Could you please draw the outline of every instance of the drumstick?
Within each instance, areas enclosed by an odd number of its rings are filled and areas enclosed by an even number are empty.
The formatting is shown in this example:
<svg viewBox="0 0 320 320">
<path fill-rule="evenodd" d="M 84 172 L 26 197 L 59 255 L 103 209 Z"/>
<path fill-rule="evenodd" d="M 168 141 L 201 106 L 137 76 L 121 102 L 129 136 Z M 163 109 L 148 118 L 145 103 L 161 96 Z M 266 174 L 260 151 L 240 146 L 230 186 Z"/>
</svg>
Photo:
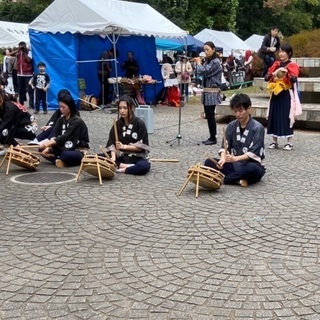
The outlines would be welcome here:
<svg viewBox="0 0 320 320">
<path fill-rule="evenodd" d="M 178 159 L 172 159 L 168 158 L 170 159 L 155 158 L 151 158 L 150 160 L 149 158 L 149 161 L 154 162 L 180 162 L 180 160 Z"/>
<path fill-rule="evenodd" d="M 26 148 L 37 148 L 37 149 L 41 148 L 41 145 L 20 145 L 17 147 Z"/>
<path fill-rule="evenodd" d="M 225 127 L 223 127 L 223 131 L 224 143 L 224 147 L 225 155 L 229 154 L 228 153 L 227 147 L 226 132 Z"/>
<path fill-rule="evenodd" d="M 114 126 L 115 140 L 116 142 L 119 141 L 118 133 L 117 128 L 116 119 L 114 119 L 113 122 Z"/>
<path fill-rule="evenodd" d="M 112 159 L 111 158 L 108 153 L 107 153 L 105 148 L 104 147 L 100 145 L 100 149 L 103 153 L 108 159 Z"/>
<path fill-rule="evenodd" d="M 211 157 L 209 155 L 206 151 L 205 154 L 205 156 L 211 161 L 219 167 L 221 166 L 219 164 L 218 161 Z"/>
</svg>

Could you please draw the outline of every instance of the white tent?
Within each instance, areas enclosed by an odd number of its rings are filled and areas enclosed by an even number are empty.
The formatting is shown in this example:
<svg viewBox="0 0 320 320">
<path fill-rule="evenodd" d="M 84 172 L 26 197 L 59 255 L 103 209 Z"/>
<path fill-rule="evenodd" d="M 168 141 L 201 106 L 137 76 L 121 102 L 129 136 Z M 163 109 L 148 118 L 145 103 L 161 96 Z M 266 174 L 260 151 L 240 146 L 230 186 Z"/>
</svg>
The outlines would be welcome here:
<svg viewBox="0 0 320 320">
<path fill-rule="evenodd" d="M 251 49 L 247 44 L 232 32 L 220 31 L 213 30 L 209 29 L 204 29 L 193 37 L 197 39 L 204 42 L 208 41 L 212 41 L 217 47 L 223 47 L 223 56 L 228 56 L 232 53 L 244 53 L 241 51 L 249 50 Z"/>
<path fill-rule="evenodd" d="M 125 35 L 130 34 L 163 37 L 187 37 L 187 32 L 181 29 L 150 6 L 146 4 L 115 0 L 56 0 L 28 26 L 28 28 L 43 32 L 58 33 L 64 33 L 68 32 L 73 33 L 79 33 L 87 35 L 94 35 L 98 34 L 102 36 L 113 33 L 114 31 L 118 34 Z"/>
<path fill-rule="evenodd" d="M 48 99 L 50 104 L 56 104 L 56 93 L 63 87 L 68 88 L 74 97 L 79 95 L 78 78 L 84 78 L 86 86 L 85 94 L 98 96 L 101 91 L 99 87 L 100 83 L 97 71 L 102 51 L 108 49 L 113 46 L 115 54 L 119 50 L 120 56 L 116 55 L 112 62 L 112 67 L 115 78 L 122 72 L 118 68 L 126 58 L 126 52 L 133 51 L 139 65 L 141 74 L 147 74 L 158 80 L 162 80 L 161 73 L 156 55 L 155 37 L 187 38 L 187 32 L 178 27 L 150 6 L 146 4 L 115 0 L 56 0 L 33 21 L 29 25 L 29 33 L 31 41 L 34 62 L 45 61 L 47 65 L 47 70 L 52 80 L 49 92 Z M 116 83 L 116 92 L 118 93 L 118 83 Z"/>
<path fill-rule="evenodd" d="M 26 42 L 26 44 L 30 44 L 29 36 L 28 31 L 28 24 L 20 23 L 8 22 L 4 21 L 0 21 L 0 47 L 4 47 L 4 48 L 17 46 L 15 47 L 17 47 L 19 42 L 22 41 Z"/>
<path fill-rule="evenodd" d="M 260 35 L 254 34 L 253 35 L 249 37 L 249 38 L 245 40 L 245 43 L 253 50 L 257 52 L 260 48 L 263 40 L 264 38 L 265 37 Z"/>
</svg>

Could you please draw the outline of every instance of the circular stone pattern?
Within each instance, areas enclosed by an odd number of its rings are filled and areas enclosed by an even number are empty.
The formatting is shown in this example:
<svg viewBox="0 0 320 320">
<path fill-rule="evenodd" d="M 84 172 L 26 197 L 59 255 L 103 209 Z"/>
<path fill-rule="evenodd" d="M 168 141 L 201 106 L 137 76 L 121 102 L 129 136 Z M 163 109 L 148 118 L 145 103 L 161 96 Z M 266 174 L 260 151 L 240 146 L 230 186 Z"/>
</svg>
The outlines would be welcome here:
<svg viewBox="0 0 320 320">
<path fill-rule="evenodd" d="M 76 175 L 72 173 L 62 172 L 36 172 L 32 173 L 27 173 L 14 176 L 10 179 L 13 182 L 22 184 L 37 185 L 45 185 L 60 184 L 74 181 L 76 177 Z"/>
</svg>

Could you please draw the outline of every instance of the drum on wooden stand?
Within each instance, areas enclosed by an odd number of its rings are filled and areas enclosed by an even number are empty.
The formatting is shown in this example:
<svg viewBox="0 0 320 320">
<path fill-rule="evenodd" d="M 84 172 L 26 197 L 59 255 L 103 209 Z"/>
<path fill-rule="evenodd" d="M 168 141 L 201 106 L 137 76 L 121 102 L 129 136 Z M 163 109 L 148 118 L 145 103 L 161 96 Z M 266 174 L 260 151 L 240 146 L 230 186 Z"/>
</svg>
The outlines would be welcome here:
<svg viewBox="0 0 320 320">
<path fill-rule="evenodd" d="M 193 182 L 196 186 L 196 197 L 198 197 L 199 190 L 199 186 L 200 186 L 207 189 L 214 190 L 220 189 L 224 179 L 224 175 L 221 172 L 210 167 L 205 166 L 198 164 L 191 166 L 188 170 L 187 176 L 187 180 L 178 194 L 179 195 L 182 193 L 186 186 L 189 181 Z"/>
<path fill-rule="evenodd" d="M 81 172 L 84 171 L 90 174 L 99 178 L 100 185 L 102 185 L 102 179 L 105 179 L 110 180 L 114 178 L 116 174 L 117 167 L 116 165 L 112 160 L 105 157 L 100 156 L 96 155 L 90 155 L 86 154 L 82 159 L 78 174 L 77 175 L 76 182 L 78 182 Z"/>
<path fill-rule="evenodd" d="M 18 166 L 25 168 L 29 170 L 34 171 L 36 170 L 40 162 L 40 158 L 32 153 L 25 150 L 21 147 L 17 146 L 15 147 L 11 145 L 8 149 L 0 165 L 1 168 L 3 164 L 7 159 L 8 161 L 7 169 L 6 171 L 6 175 L 8 175 L 10 168 L 11 163 L 13 163 Z"/>
<path fill-rule="evenodd" d="M 94 95 L 83 95 L 81 99 L 81 101 L 80 105 L 82 110 L 95 110 L 97 107 L 97 100 Z"/>
</svg>

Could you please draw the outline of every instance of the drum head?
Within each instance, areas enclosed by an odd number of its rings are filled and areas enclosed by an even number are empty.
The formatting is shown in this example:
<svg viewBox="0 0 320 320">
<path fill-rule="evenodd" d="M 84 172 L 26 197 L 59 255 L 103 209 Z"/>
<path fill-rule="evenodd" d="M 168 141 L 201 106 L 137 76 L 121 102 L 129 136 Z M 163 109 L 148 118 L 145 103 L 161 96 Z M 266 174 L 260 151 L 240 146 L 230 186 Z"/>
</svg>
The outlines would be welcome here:
<svg viewBox="0 0 320 320">
<path fill-rule="evenodd" d="M 25 161 L 27 160 L 20 157 L 14 156 L 12 156 L 11 161 L 13 163 L 18 166 L 25 168 L 29 170 L 35 171 L 37 169 L 37 165 L 36 165 L 31 161 Z"/>
<path fill-rule="evenodd" d="M 214 190 L 216 190 L 220 188 L 224 178 L 223 174 L 217 170 L 204 166 L 194 166 L 189 169 L 188 174 L 189 175 L 191 174 L 190 182 L 191 181 L 195 184 L 197 184 L 197 177 L 199 173 L 199 185 L 207 189 Z"/>
<path fill-rule="evenodd" d="M 99 177 L 98 165 L 95 163 L 87 163 L 83 164 L 83 170 L 90 174 L 94 176 Z M 108 167 L 103 166 L 99 165 L 100 169 L 101 177 L 107 179 L 111 180 L 112 179 L 115 177 L 115 173 L 113 170 Z"/>
</svg>

